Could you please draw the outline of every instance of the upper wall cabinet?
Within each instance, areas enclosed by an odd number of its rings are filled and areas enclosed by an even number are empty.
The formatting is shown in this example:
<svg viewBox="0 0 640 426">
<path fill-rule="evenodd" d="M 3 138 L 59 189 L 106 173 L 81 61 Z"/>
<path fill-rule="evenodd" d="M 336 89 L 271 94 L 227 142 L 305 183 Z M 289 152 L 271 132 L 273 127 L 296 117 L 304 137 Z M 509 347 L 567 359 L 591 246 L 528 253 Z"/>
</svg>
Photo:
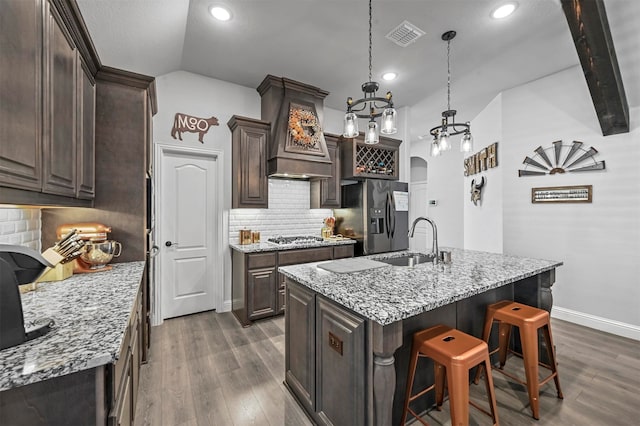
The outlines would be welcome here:
<svg viewBox="0 0 640 426">
<path fill-rule="evenodd" d="M 268 195 L 267 160 L 267 151 L 270 129 L 270 122 L 233 115 L 227 124 L 232 131 L 232 208 L 268 208 Z"/>
<path fill-rule="evenodd" d="M 310 208 L 337 208 L 341 207 L 341 191 L 340 184 L 341 174 L 339 147 L 340 136 L 331 134 L 324 132 L 327 149 L 332 162 L 330 178 L 316 179 L 312 179 L 310 183 Z"/>
<path fill-rule="evenodd" d="M 42 188 L 42 149 L 41 140 L 42 118 L 41 114 L 42 94 L 42 6 L 40 1 L 26 1 L 0 0 L 0 184 L 23 189 L 38 191 Z"/>
<path fill-rule="evenodd" d="M 340 145 L 341 155 L 342 179 L 363 179 L 368 178 L 379 179 L 398 180 L 399 176 L 399 147 L 402 142 L 401 140 L 380 136 L 378 144 L 370 145 L 364 143 L 364 133 L 360 133 L 359 137 L 353 138 L 343 138 Z"/>
<path fill-rule="evenodd" d="M 95 81 L 93 77 L 100 65 L 75 2 L 70 0 L 0 0 L 0 158 L 0 203 L 17 204 L 77 206 L 91 206 L 94 195 L 94 159 Z"/>
</svg>

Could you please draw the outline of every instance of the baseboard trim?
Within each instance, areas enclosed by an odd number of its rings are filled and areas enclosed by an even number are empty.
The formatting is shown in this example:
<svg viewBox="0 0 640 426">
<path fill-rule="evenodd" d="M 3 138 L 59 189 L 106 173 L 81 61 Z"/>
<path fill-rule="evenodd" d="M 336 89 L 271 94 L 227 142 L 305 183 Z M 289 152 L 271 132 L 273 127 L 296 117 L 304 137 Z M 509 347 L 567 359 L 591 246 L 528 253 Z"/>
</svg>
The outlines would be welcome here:
<svg viewBox="0 0 640 426">
<path fill-rule="evenodd" d="M 222 308 L 217 312 L 230 312 L 232 309 L 232 305 L 231 300 L 227 300 L 223 302 L 223 304 Z"/>
<path fill-rule="evenodd" d="M 551 317 L 581 325 L 620 336 L 640 341 L 640 327 L 633 325 L 576 311 L 560 307 L 553 306 L 551 313 Z"/>
</svg>

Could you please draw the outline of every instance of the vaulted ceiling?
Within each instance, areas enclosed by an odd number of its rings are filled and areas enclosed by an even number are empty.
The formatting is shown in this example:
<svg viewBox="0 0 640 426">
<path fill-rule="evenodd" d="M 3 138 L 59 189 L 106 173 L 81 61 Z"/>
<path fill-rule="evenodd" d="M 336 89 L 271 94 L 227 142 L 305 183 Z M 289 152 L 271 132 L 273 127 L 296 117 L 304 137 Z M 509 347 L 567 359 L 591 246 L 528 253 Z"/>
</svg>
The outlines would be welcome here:
<svg viewBox="0 0 640 426">
<path fill-rule="evenodd" d="M 324 105 L 344 110 L 346 96 L 361 97 L 360 85 L 368 79 L 368 1 L 361 0 L 77 0 L 99 55 L 103 64 L 153 76 L 184 70 L 249 87 L 255 89 L 267 74 L 283 76 L 319 87 L 330 92 Z M 397 107 L 413 105 L 443 89 L 447 83 L 446 45 L 440 35 L 451 28 L 459 33 L 451 43 L 452 104 L 464 95 L 456 93 L 456 81 L 473 78 L 474 84 L 464 86 L 465 96 L 483 96 L 488 101 L 501 91 L 580 64 L 559 0 L 518 0 L 519 5 L 512 17 L 502 20 L 491 19 L 490 13 L 503 0 L 373 0 L 373 79 L 380 83 L 382 93 L 392 89 Z M 640 0 L 604 0 L 622 76 L 630 108 L 640 105 Z M 405 20 L 424 31 L 425 35 L 406 47 L 399 47 L 384 36 Z M 216 21 L 207 12 L 212 4 L 224 4 L 232 10 L 233 18 L 227 22 Z M 400 76 L 393 82 L 382 81 L 381 73 L 394 70 Z"/>
</svg>

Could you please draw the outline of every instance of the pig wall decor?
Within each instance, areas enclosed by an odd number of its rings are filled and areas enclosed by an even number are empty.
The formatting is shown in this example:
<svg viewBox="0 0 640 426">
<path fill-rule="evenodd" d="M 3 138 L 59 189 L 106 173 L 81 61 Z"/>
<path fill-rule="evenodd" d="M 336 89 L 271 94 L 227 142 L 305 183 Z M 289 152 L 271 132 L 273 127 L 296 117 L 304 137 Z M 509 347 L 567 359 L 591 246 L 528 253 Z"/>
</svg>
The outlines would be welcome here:
<svg viewBox="0 0 640 426">
<path fill-rule="evenodd" d="M 198 133 L 198 138 L 199 142 L 203 143 L 203 137 L 208 131 L 210 127 L 219 125 L 217 118 L 213 116 L 209 118 L 202 118 L 188 115 L 181 113 L 176 113 L 174 117 L 174 123 L 171 132 L 171 136 L 175 139 L 182 140 L 182 133 L 185 132 Z"/>
</svg>

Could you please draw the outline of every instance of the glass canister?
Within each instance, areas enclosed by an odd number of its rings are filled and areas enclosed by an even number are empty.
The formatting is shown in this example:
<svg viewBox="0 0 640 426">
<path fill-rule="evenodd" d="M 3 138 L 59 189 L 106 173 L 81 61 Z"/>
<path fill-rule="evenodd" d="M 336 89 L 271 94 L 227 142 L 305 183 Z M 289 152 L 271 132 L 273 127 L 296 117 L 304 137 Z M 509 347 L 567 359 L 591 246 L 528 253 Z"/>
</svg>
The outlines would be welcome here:
<svg viewBox="0 0 640 426">
<path fill-rule="evenodd" d="M 253 231 L 252 234 L 252 243 L 257 244 L 255 243 L 260 243 L 260 231 Z"/>
</svg>

